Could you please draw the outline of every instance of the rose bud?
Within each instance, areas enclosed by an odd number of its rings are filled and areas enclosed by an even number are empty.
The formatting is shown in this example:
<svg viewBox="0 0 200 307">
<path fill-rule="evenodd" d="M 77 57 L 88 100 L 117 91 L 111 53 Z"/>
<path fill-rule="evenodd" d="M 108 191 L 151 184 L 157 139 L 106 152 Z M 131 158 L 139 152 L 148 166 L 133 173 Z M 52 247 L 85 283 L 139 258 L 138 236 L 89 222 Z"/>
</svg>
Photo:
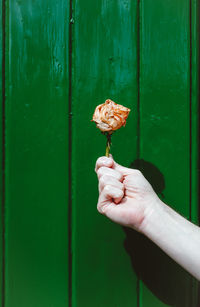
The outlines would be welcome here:
<svg viewBox="0 0 200 307">
<path fill-rule="evenodd" d="M 96 124 L 96 125 L 107 138 L 106 148 L 106 152 L 105 154 L 108 158 L 109 154 L 111 145 L 111 136 L 114 131 L 120 128 L 126 124 L 126 120 L 129 114 L 130 110 L 130 109 L 118 104 L 109 99 L 107 99 L 104 104 L 101 104 L 97 106 L 93 115 L 93 119 L 92 119 Z"/>
<path fill-rule="evenodd" d="M 121 105 L 117 104 L 113 101 L 109 99 L 107 99 L 104 103 L 97 106 L 93 115 L 93 117 L 92 121 L 94 121 L 95 122 L 97 127 L 103 132 L 109 132 L 110 134 L 115 130 L 119 129 L 120 128 L 126 124 L 126 120 L 129 114 L 130 111 L 131 110 Z"/>
</svg>

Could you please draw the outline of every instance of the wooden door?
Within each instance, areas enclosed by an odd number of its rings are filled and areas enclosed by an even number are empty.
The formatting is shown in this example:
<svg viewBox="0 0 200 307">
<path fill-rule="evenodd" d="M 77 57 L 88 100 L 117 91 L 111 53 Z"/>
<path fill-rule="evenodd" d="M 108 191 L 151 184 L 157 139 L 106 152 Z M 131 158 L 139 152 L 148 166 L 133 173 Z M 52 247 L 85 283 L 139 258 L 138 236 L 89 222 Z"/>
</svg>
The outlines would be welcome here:
<svg viewBox="0 0 200 307">
<path fill-rule="evenodd" d="M 1 127 L 1 149 L 0 153 L 1 167 L 0 187 L 1 197 L 1 300 L 1 307 L 140 307 L 161 307 L 166 306 L 197 307 L 197 282 L 151 242 L 133 231 L 114 224 L 98 214 L 96 208 L 97 196 L 97 179 L 94 170 L 95 160 L 105 152 L 105 139 L 90 121 L 95 107 L 109 98 L 132 109 L 126 127 L 113 136 L 112 154 L 119 163 L 129 167 L 139 167 L 161 198 L 188 219 L 198 224 L 198 141 L 198 2 L 194 0 L 95 0 L 45 1 L 1 0 L 1 81 L 2 88 Z"/>
</svg>

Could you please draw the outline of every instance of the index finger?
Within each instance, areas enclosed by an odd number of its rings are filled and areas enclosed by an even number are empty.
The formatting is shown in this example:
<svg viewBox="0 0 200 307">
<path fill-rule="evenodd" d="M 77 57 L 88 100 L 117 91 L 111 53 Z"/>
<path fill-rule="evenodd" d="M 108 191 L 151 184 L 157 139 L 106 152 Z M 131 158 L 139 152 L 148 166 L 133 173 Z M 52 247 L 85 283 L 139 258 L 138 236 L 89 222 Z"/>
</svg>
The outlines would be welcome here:
<svg viewBox="0 0 200 307">
<path fill-rule="evenodd" d="M 103 166 L 108 167 L 112 167 L 114 163 L 113 159 L 109 157 L 103 156 L 99 158 L 98 158 L 96 162 L 95 168 L 95 172 L 97 172 L 99 168 Z"/>
</svg>

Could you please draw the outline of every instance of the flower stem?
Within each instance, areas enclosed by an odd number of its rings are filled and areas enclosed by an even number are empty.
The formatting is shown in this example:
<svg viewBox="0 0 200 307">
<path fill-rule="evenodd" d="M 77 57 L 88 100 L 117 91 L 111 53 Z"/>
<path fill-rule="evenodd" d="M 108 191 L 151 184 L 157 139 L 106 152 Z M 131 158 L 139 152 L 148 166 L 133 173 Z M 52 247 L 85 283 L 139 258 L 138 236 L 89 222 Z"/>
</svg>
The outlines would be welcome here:
<svg viewBox="0 0 200 307">
<path fill-rule="evenodd" d="M 111 144 L 111 134 L 107 133 L 106 138 L 107 136 L 106 150 L 106 157 L 109 157 L 110 150 Z"/>
</svg>

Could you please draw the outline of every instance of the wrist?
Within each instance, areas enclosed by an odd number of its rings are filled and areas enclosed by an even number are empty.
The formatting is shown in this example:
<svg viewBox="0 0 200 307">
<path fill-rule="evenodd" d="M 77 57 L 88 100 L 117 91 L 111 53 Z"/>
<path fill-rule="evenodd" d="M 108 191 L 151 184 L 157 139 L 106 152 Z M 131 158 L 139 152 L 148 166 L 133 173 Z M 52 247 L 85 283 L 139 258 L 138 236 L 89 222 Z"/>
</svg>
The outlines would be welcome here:
<svg viewBox="0 0 200 307">
<path fill-rule="evenodd" d="M 161 220 L 162 220 L 162 216 L 166 214 L 167 208 L 166 204 L 162 202 L 159 198 L 157 198 L 145 208 L 144 213 L 144 217 L 142 223 L 141 223 L 139 231 L 146 236 L 149 237 L 149 234 L 152 230 L 152 228 L 156 227 L 157 222 Z"/>
</svg>

